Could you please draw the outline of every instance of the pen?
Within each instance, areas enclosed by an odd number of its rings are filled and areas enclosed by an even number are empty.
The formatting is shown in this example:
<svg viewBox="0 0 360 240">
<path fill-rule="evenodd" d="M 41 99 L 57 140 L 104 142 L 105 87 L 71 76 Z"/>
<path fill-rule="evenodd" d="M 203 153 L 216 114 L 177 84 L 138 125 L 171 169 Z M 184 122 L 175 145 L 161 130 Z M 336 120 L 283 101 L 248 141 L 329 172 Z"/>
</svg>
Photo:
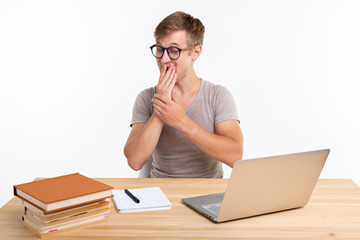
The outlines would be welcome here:
<svg viewBox="0 0 360 240">
<path fill-rule="evenodd" d="M 136 197 L 127 189 L 124 190 L 125 192 L 134 202 L 138 203 L 141 201 Z"/>
</svg>

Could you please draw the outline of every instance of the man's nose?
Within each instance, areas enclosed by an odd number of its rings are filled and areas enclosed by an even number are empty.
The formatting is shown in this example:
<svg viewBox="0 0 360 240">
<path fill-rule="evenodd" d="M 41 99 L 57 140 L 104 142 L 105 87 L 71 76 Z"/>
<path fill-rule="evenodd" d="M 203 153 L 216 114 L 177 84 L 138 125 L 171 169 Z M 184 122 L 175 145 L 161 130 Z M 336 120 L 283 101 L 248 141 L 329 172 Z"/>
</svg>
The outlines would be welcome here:
<svg viewBox="0 0 360 240">
<path fill-rule="evenodd" d="M 160 58 L 161 63 L 167 63 L 171 61 L 170 57 L 169 56 L 167 51 L 165 50 L 164 49 L 164 53 L 161 59 Z"/>
</svg>

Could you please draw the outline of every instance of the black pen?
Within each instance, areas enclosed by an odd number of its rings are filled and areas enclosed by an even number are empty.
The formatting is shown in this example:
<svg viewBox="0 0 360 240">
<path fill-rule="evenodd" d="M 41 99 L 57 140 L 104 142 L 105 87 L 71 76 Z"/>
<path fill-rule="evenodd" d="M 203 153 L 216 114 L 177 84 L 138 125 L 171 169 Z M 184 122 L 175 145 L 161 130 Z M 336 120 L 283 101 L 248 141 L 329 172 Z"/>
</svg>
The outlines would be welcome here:
<svg viewBox="0 0 360 240">
<path fill-rule="evenodd" d="M 127 189 L 124 190 L 125 192 L 134 202 L 138 203 L 141 201 L 136 197 Z"/>
</svg>

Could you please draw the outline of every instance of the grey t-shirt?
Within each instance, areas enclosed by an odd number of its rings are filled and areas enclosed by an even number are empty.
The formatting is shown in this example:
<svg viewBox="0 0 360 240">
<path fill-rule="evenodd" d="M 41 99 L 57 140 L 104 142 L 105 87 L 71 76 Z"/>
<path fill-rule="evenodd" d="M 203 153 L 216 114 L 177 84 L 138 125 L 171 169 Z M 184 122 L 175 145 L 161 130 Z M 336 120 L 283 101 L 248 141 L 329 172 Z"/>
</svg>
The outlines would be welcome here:
<svg viewBox="0 0 360 240">
<path fill-rule="evenodd" d="M 181 132 L 165 124 L 162 131 L 157 145 L 153 153 L 153 164 L 150 173 L 151 177 L 162 178 L 172 177 L 181 178 L 223 178 L 223 171 L 221 162 L 214 159 L 203 152 L 194 144 Z M 215 133 L 215 125 L 223 121 L 230 120 L 239 120 L 236 105 L 233 96 L 225 87 L 202 80 L 200 88 L 197 95 L 191 104 L 185 111 L 186 115 L 196 123 L 211 133 Z M 155 93 L 155 86 L 144 90 L 138 94 L 134 104 L 132 116 L 131 125 L 138 123 L 146 123 L 153 113 L 153 108 L 151 100 Z"/>
</svg>

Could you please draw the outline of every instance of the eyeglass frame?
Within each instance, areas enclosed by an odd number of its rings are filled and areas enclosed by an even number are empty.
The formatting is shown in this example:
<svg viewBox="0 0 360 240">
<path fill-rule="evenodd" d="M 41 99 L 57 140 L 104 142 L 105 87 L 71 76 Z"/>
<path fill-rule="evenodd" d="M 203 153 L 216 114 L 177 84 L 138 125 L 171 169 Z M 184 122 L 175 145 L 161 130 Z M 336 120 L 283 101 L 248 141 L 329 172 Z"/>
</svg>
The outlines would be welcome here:
<svg viewBox="0 0 360 240">
<path fill-rule="evenodd" d="M 180 58 L 181 54 L 182 51 L 186 51 L 191 49 L 197 46 L 197 45 L 190 46 L 183 48 L 182 49 L 174 46 L 171 46 L 167 48 L 165 48 L 157 44 L 153 44 L 155 45 L 150 46 L 151 51 L 153 56 L 158 59 L 161 59 L 164 55 L 165 51 L 165 49 L 167 53 L 169 58 L 172 60 L 176 60 Z M 169 50 L 169 48 L 176 48 L 179 52 L 179 56 L 176 58 L 174 58 L 170 57 Z M 155 56 L 154 52 L 153 54 L 153 48 L 155 47 L 159 47 L 163 49 L 162 55 L 159 57 Z"/>
</svg>

